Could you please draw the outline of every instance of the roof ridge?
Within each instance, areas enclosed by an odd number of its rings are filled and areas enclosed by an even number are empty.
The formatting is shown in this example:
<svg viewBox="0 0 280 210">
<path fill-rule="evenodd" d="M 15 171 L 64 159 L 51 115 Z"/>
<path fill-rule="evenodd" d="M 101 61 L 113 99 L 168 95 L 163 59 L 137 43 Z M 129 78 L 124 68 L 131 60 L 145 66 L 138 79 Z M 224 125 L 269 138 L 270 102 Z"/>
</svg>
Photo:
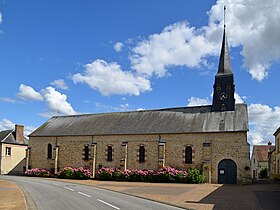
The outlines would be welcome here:
<svg viewBox="0 0 280 210">
<path fill-rule="evenodd" d="M 154 109 L 142 110 L 127 111 L 111 112 L 96 113 L 78 114 L 72 115 L 54 116 L 50 118 L 54 118 L 69 117 L 82 116 L 99 115 L 115 114 L 120 113 L 130 113 L 145 112 L 162 111 L 174 110 L 179 109 L 194 109 L 196 108 L 209 107 L 213 105 L 203 105 L 201 106 L 183 106 L 179 107 L 163 108 Z"/>
</svg>

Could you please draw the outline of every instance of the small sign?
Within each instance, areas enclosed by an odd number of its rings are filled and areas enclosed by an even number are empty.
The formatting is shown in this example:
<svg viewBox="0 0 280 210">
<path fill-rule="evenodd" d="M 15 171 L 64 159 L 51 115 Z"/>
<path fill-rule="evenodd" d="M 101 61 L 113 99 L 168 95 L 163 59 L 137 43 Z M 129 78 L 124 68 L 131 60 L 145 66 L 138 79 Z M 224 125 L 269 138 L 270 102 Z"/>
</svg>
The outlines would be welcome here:
<svg viewBox="0 0 280 210">
<path fill-rule="evenodd" d="M 224 170 L 220 170 L 220 174 L 224 175 L 223 174 L 226 172 Z"/>
</svg>

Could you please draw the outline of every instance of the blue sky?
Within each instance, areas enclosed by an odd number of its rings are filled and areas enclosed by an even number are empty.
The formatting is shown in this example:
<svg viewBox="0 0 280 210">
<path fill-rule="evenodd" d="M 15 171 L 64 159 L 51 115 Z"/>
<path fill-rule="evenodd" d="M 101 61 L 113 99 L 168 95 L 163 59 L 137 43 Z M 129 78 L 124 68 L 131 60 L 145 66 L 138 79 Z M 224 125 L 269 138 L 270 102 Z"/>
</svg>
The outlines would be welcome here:
<svg viewBox="0 0 280 210">
<path fill-rule="evenodd" d="M 223 22 L 223 4 L 227 4 L 226 27 L 230 48 L 232 68 L 235 75 L 236 101 L 248 103 L 250 130 L 248 137 L 250 144 L 265 144 L 270 140 L 274 142 L 273 133 L 280 125 L 279 69 L 280 51 L 280 2 L 275 0 L 262 1 L 258 0 L 253 1 L 248 0 L 232 1 L 179 0 L 171 1 L 164 0 L 120 1 L 109 0 L 97 1 L 40 1 L 36 0 L 22 1 L 0 0 L 0 69 L 1 73 L 0 94 L 0 130 L 10 128 L 16 123 L 25 125 L 27 134 L 54 115 L 123 111 L 209 104 L 212 100 L 211 96 L 213 89 L 214 78 L 217 68 L 222 38 Z"/>
</svg>

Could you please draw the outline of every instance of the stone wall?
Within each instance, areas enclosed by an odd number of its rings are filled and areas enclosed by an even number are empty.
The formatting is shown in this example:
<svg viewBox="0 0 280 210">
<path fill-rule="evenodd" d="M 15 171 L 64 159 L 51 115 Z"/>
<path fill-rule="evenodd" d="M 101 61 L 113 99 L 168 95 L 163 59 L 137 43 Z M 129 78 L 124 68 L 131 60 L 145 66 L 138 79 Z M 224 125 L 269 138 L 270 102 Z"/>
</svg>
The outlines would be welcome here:
<svg viewBox="0 0 280 210">
<path fill-rule="evenodd" d="M 250 171 L 245 171 L 245 166 L 250 166 L 249 157 L 249 145 L 247 142 L 246 132 L 225 132 L 223 133 L 203 133 L 181 134 L 147 135 L 123 135 L 101 136 L 77 136 L 55 137 L 29 137 L 31 150 L 30 161 L 32 168 L 38 167 L 49 168 L 53 167 L 53 160 L 47 158 L 47 146 L 50 142 L 54 147 L 59 146 L 58 166 L 61 168 L 68 166 L 78 167 L 83 166 L 89 166 L 92 168 L 91 161 L 84 160 L 84 149 L 85 145 L 91 146 L 93 142 L 96 142 L 96 156 L 95 154 L 96 172 L 101 166 L 112 167 L 124 167 L 124 160 L 123 162 L 124 152 L 122 145 L 125 141 L 127 145 L 127 169 L 159 169 L 159 158 L 165 157 L 165 166 L 171 166 L 180 169 L 185 169 L 196 166 L 203 167 L 207 165 L 210 175 L 211 181 L 217 184 L 217 174 L 219 162 L 224 159 L 232 159 L 237 165 L 237 172 L 238 184 L 250 176 Z M 185 164 L 185 150 L 186 146 L 192 147 L 192 164 Z M 139 146 L 145 146 L 145 162 L 139 163 Z M 112 162 L 107 161 L 107 150 L 108 146 L 112 147 L 113 151 Z M 159 141 L 164 142 L 165 154 L 159 154 L 159 150 L 163 151 L 163 149 L 159 149 Z M 93 157 L 93 150 L 90 150 L 90 157 Z"/>
</svg>

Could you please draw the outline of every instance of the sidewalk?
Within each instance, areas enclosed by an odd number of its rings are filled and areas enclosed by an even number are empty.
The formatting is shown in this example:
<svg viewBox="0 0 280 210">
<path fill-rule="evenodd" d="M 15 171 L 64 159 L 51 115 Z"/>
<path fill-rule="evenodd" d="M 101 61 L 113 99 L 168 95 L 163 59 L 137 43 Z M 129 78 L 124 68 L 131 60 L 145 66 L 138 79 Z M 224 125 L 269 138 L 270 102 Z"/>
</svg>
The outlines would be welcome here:
<svg viewBox="0 0 280 210">
<path fill-rule="evenodd" d="M 0 179 L 0 209 L 11 210 L 26 210 L 26 202 L 25 197 L 22 191 L 19 186 L 15 184 L 15 183 Z"/>
</svg>

